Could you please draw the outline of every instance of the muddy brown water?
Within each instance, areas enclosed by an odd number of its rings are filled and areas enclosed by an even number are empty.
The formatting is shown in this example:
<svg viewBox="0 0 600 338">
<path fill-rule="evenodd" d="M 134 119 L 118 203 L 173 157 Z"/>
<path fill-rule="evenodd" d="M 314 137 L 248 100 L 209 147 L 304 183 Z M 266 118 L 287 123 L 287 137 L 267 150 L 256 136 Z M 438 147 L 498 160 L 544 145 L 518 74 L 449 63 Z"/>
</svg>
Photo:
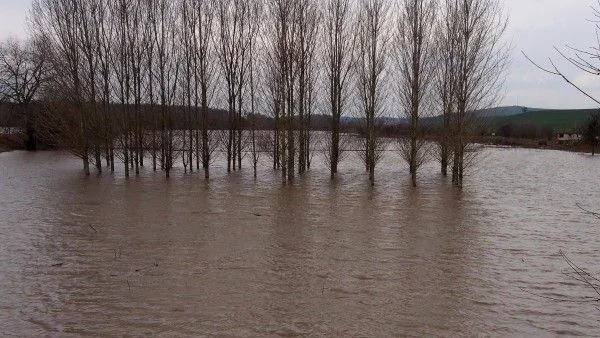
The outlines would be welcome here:
<svg viewBox="0 0 600 338">
<path fill-rule="evenodd" d="M 0 153 L 0 336 L 10 337 L 148 336 L 169 337 L 387 337 L 396 336 L 441 337 L 478 336 L 513 337 L 600 336 L 600 311 L 594 302 L 584 302 L 595 295 L 592 289 L 574 279 L 567 263 L 559 254 L 562 249 L 575 263 L 600 276 L 600 222 L 579 210 L 575 203 L 600 210 L 600 157 L 552 151 L 485 148 L 463 191 L 454 190 L 438 173 L 435 163 L 423 167 L 419 189 L 410 188 L 406 169 L 392 153 L 387 155 L 377 173 L 378 184 L 371 189 L 357 157 L 349 156 L 342 165 L 340 176 L 333 182 L 317 158 L 312 171 L 289 186 L 281 185 L 279 175 L 264 167 L 255 181 L 248 166 L 240 173 L 226 174 L 221 162 L 214 165 L 212 181 L 205 183 L 200 174 L 186 174 L 178 168 L 170 181 L 146 167 L 139 178 L 124 179 L 121 172 L 86 178 L 81 174 L 80 162 L 63 153 Z"/>
</svg>

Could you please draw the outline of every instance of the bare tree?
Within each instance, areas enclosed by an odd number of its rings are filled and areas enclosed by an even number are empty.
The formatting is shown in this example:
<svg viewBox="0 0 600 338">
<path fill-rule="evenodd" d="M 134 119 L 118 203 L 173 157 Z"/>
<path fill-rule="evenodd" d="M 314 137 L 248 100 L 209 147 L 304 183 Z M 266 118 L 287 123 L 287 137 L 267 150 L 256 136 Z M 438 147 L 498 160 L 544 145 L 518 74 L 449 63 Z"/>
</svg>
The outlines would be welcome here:
<svg viewBox="0 0 600 338">
<path fill-rule="evenodd" d="M 170 177 L 170 172 L 173 167 L 176 154 L 173 125 L 173 109 L 175 102 L 178 81 L 180 74 L 180 58 L 177 42 L 177 32 L 175 28 L 178 22 L 178 16 L 173 3 L 168 0 L 155 0 L 150 10 L 151 15 L 150 17 L 153 34 L 156 58 L 154 73 L 158 89 L 158 99 L 160 104 L 161 158 L 161 165 L 165 171 L 167 178 Z"/>
<path fill-rule="evenodd" d="M 77 42 L 82 56 L 82 79 L 83 83 L 82 88 L 83 100 L 85 113 L 95 125 L 99 124 L 100 117 L 97 102 L 98 69 L 99 65 L 98 55 L 99 45 L 97 30 L 97 26 L 99 17 L 100 5 L 100 1 L 89 1 L 77 0 L 75 9 L 79 24 L 77 28 L 79 31 Z M 96 130 L 91 130 L 90 135 L 92 151 L 95 161 L 95 165 L 98 172 L 102 172 L 101 153 L 100 147 L 102 143 L 99 139 L 102 135 Z"/>
<path fill-rule="evenodd" d="M 99 0 L 96 20 L 97 28 L 95 32 L 95 38 L 98 44 L 97 57 L 100 81 L 101 94 L 99 99 L 101 103 L 102 126 L 99 131 L 104 143 L 104 150 L 107 163 L 113 173 L 115 169 L 114 136 L 113 121 L 111 117 L 111 88 L 112 60 L 113 44 L 115 36 L 115 23 L 112 17 L 110 0 Z"/>
<path fill-rule="evenodd" d="M 132 99 L 132 84 L 133 72 L 132 65 L 130 61 L 133 57 L 133 46 L 130 39 L 131 32 L 134 28 L 132 24 L 132 9 L 133 3 L 125 0 L 115 0 L 111 5 L 116 28 L 116 36 L 114 40 L 115 46 L 113 47 L 115 51 L 112 55 L 113 72 L 116 85 L 114 89 L 119 103 L 121 112 L 117 121 L 119 127 L 118 132 L 115 136 L 121 150 L 120 155 L 124 165 L 125 176 L 129 177 L 130 173 L 131 153 L 132 146 L 131 141 L 132 137 L 133 121 L 131 109 Z"/>
<path fill-rule="evenodd" d="M 475 112 L 492 105 L 497 100 L 500 89 L 504 82 L 506 69 L 508 65 L 510 45 L 503 40 L 503 35 L 506 30 L 508 21 L 499 2 L 492 0 L 449 0 L 447 6 L 452 14 L 450 18 L 457 21 L 449 27 L 456 27 L 455 37 L 456 41 L 455 92 L 455 111 L 453 115 L 451 133 L 453 152 L 453 184 L 458 187 L 462 187 L 466 168 L 473 162 L 472 140 Z"/>
<path fill-rule="evenodd" d="M 131 8 L 131 24 L 132 28 L 129 32 L 128 37 L 131 55 L 130 60 L 132 75 L 131 81 L 134 117 L 133 115 L 131 145 L 132 143 L 132 157 L 134 164 L 136 175 L 139 175 L 140 167 L 144 167 L 144 144 L 145 140 L 143 111 L 142 106 L 144 102 L 144 80 L 146 68 L 146 48 L 149 37 L 144 34 L 145 21 L 146 17 L 143 12 L 146 8 L 143 7 L 141 2 L 134 2 Z"/>
<path fill-rule="evenodd" d="M 457 52 L 458 43 L 457 38 L 458 21 L 456 18 L 458 8 L 455 6 L 453 1 L 443 1 L 436 25 L 435 40 L 435 64 L 434 99 L 438 108 L 442 113 L 442 122 L 439 128 L 439 159 L 441 167 L 441 172 L 443 176 L 447 176 L 452 151 L 451 136 L 452 118 L 456 108 L 456 98 L 455 94 L 456 90 Z"/>
<path fill-rule="evenodd" d="M 401 113 L 408 121 L 408 136 L 401 140 L 402 155 L 409 165 L 409 170 L 413 186 L 417 187 L 417 172 L 419 168 L 426 160 L 425 143 L 420 122 L 421 117 L 424 113 L 430 92 L 434 69 L 433 44 L 433 36 L 436 6 L 436 2 L 432 0 L 402 0 L 397 25 L 397 31 L 395 49 L 398 71 L 398 96 L 400 104 Z"/>
<path fill-rule="evenodd" d="M 294 179 L 295 150 L 294 123 L 296 105 L 296 83 L 298 76 L 297 65 L 295 61 L 298 45 L 297 33 L 298 29 L 298 23 L 299 3 L 291 0 L 272 0 L 269 6 L 269 10 L 272 34 L 269 43 L 269 59 L 273 65 L 270 75 L 270 81 L 269 85 L 273 101 L 273 108 L 277 126 L 276 139 L 276 161 L 281 170 L 283 183 Z"/>
<path fill-rule="evenodd" d="M 596 6 L 592 7 L 594 17 L 591 21 L 595 24 L 596 45 L 584 49 L 567 45 L 565 51 L 555 47 L 556 51 L 563 60 L 583 73 L 595 76 L 600 76 L 600 1 L 597 1 Z M 551 58 L 548 59 L 549 66 L 542 66 L 534 61 L 526 54 L 522 51 L 523 55 L 537 68 L 551 75 L 559 77 L 572 87 L 595 103 L 600 105 L 600 99 L 568 77 L 558 64 Z M 597 144 L 598 146 L 600 136 L 599 115 L 591 115 L 584 129 L 584 142 L 591 146 L 592 157 L 595 154 Z"/>
<path fill-rule="evenodd" d="M 587 270 L 576 263 L 571 259 L 561 250 L 559 254 L 569 267 L 570 273 L 563 273 L 563 274 L 578 282 L 588 288 L 592 295 L 590 296 L 568 297 L 559 297 L 549 296 L 537 293 L 521 288 L 521 290 L 535 296 L 557 302 L 583 304 L 591 304 L 596 307 L 597 310 L 600 310 L 596 305 L 600 300 L 600 277 L 594 275 Z M 579 204 L 575 204 L 579 209 L 586 214 L 597 219 L 600 219 L 600 213 L 588 210 Z"/>
<path fill-rule="evenodd" d="M 257 176 L 257 170 L 259 158 L 259 154 L 257 141 L 256 128 L 257 113 L 256 108 L 256 92 L 255 71 L 256 45 L 254 40 L 251 43 L 249 52 L 250 56 L 249 78 L 250 96 L 251 106 L 250 110 L 251 146 L 252 161 L 254 177 L 256 180 Z"/>
<path fill-rule="evenodd" d="M 270 142 L 274 169 L 281 169 L 282 181 L 289 182 L 310 168 L 311 146 L 318 142 L 311 133 L 311 119 L 319 98 L 323 99 L 331 121 L 324 145 L 331 178 L 335 178 L 346 145 L 341 122 L 349 107 L 349 95 L 357 88 L 360 115 L 364 118 L 364 160 L 372 183 L 375 179 L 375 168 L 384 146 L 380 132 L 388 101 L 386 93 L 388 46 L 394 46 L 398 72 L 397 89 L 401 111 L 411 122 L 404 149 L 413 184 L 417 184 L 417 172 L 425 157 L 421 119 L 427 111 L 431 90 L 444 113 L 442 145 L 442 173 L 452 161 L 454 184 L 460 187 L 470 159 L 473 112 L 489 105 L 496 98 L 507 59 L 507 46 L 501 39 L 507 23 L 496 0 L 445 0 L 434 37 L 436 0 L 401 0 L 396 30 L 390 17 L 390 4 L 385 0 L 359 0 L 356 9 L 354 0 L 249 0 L 35 0 L 32 13 L 35 36 L 47 44 L 47 52 L 36 56 L 49 64 L 48 76 L 28 72 L 26 82 L 37 91 L 36 81 L 48 77 L 51 81 L 44 89 L 44 120 L 56 142 L 62 144 L 83 160 L 85 173 L 89 174 L 90 155 L 101 172 L 103 155 L 113 171 L 115 156 L 122 160 L 126 177 L 133 170 L 138 174 L 149 151 L 155 171 L 159 162 L 168 178 L 180 154 L 186 171 L 200 170 L 200 163 L 208 180 L 213 151 L 222 145 L 227 154 L 228 171 L 241 169 L 243 154 L 251 154 L 255 176 L 260 154 Z M 225 132 L 212 125 L 210 106 L 222 93 L 227 110 Z M 272 115 L 275 127 L 273 132 L 259 130 L 267 125 L 260 119 L 262 107 Z M 0 59 L 0 75 L 11 74 L 8 58 Z M 321 67 L 325 71 L 323 96 L 316 92 Z M 29 62 L 27 67 L 38 70 L 36 62 Z M 16 82 L 10 81 L 1 86 L 6 89 Z M 221 143 L 217 136 L 224 134 L 227 140 Z M 262 7 L 266 3 L 268 10 L 263 16 Z"/>
<path fill-rule="evenodd" d="M 592 7 L 593 14 L 594 18 L 591 20 L 595 25 L 596 45 L 585 49 L 569 45 L 565 46 L 568 52 L 555 47 L 555 51 L 559 54 L 561 58 L 585 73 L 597 76 L 600 74 L 600 65 L 599 61 L 600 57 L 600 1 L 597 1 L 596 6 Z M 597 104 L 600 104 L 600 98 L 593 95 L 588 91 L 578 85 L 564 73 L 555 61 L 551 58 L 548 59 L 549 67 L 542 66 L 534 61 L 522 51 L 523 55 L 534 65 L 541 70 L 549 74 L 559 77 L 571 86 Z"/>
<path fill-rule="evenodd" d="M 298 0 L 297 17 L 297 49 L 295 58 L 297 63 L 298 81 L 298 96 L 297 100 L 298 104 L 298 162 L 298 172 L 302 175 L 310 166 L 310 118 L 314 109 L 315 93 L 315 87 L 317 76 L 316 52 L 320 15 L 317 5 L 313 0 Z"/>
<path fill-rule="evenodd" d="M 27 137 L 25 146 L 27 150 L 33 151 L 37 150 L 36 112 L 32 110 L 31 103 L 35 100 L 39 99 L 40 89 L 47 81 L 48 71 L 48 64 L 44 50 L 48 46 L 43 39 L 23 41 L 12 39 L 8 39 L 0 45 L 0 91 L 3 101 L 7 101 L 16 105 L 25 119 L 25 126 Z"/>
<path fill-rule="evenodd" d="M 215 64 L 213 61 L 215 55 L 215 51 L 213 43 L 215 6 L 212 0 L 195 0 L 192 2 L 195 12 L 196 20 L 192 24 L 194 34 L 193 38 L 195 50 L 194 66 L 195 74 L 195 101 L 196 113 L 198 110 L 198 100 L 200 107 L 200 117 L 199 115 L 202 143 L 195 146 L 201 149 L 202 164 L 205 174 L 205 178 L 209 179 L 209 168 L 211 160 L 211 147 L 211 138 L 209 134 L 209 108 L 214 90 L 214 83 Z M 197 134 L 196 140 L 200 139 Z"/>
<path fill-rule="evenodd" d="M 241 169 L 242 155 L 242 119 L 243 91 L 247 82 L 250 42 L 249 35 L 253 26 L 251 15 L 252 1 L 238 0 L 218 0 L 217 8 L 218 26 L 218 43 L 217 52 L 222 72 L 227 89 L 227 106 L 229 117 L 229 133 L 227 147 L 227 164 L 228 172 L 236 169 L 236 159 L 237 161 L 237 168 Z"/>
<path fill-rule="evenodd" d="M 283 149 L 282 144 L 283 122 L 284 118 L 282 110 L 283 106 L 282 78 L 283 74 L 283 55 L 280 51 L 284 45 L 282 22 L 280 18 L 279 20 L 282 5 L 280 1 L 273 0 L 268 4 L 267 11 L 268 18 L 265 33 L 266 36 L 263 42 L 265 46 L 263 69 L 265 88 L 264 98 L 267 108 L 274 121 L 274 128 L 271 140 L 272 145 L 273 171 L 282 168 L 281 158 L 285 156 L 281 154 Z"/>
<path fill-rule="evenodd" d="M 49 44 L 48 52 L 52 68 L 52 82 L 49 86 L 54 88 L 53 94 L 62 98 L 54 103 L 62 102 L 65 106 L 65 111 L 69 110 L 75 118 L 68 119 L 56 116 L 56 127 L 60 127 L 65 134 L 73 137 L 63 138 L 65 147 L 82 159 L 85 174 L 90 175 L 89 160 L 91 145 L 91 134 L 92 128 L 88 112 L 85 108 L 83 94 L 83 84 L 84 78 L 81 67 L 83 60 L 82 53 L 79 47 L 81 18 L 78 0 L 34 0 L 32 7 L 32 23 L 37 35 L 43 37 Z M 61 89 L 57 93 L 56 89 Z"/>
<path fill-rule="evenodd" d="M 257 136 L 257 87 L 259 87 L 258 81 L 260 80 L 256 75 L 260 73 L 256 63 L 259 59 L 259 52 L 257 49 L 258 37 L 262 26 L 261 22 L 262 14 L 262 8 L 259 2 L 255 2 L 253 7 L 251 16 L 253 17 L 254 23 L 252 24 L 250 32 L 249 59 L 248 71 L 249 75 L 249 84 L 248 82 L 250 98 L 249 120 L 250 124 L 250 152 L 252 156 L 251 162 L 252 160 L 254 178 L 256 179 L 260 154 L 259 134 Z"/>
<path fill-rule="evenodd" d="M 328 83 L 329 105 L 331 116 L 331 139 L 329 152 L 330 172 L 332 180 L 338 171 L 338 166 L 340 158 L 340 125 L 341 117 L 344 111 L 347 95 L 348 84 L 349 78 L 352 68 L 355 45 L 355 36 L 352 24 L 354 23 L 352 9 L 350 0 L 326 0 L 325 29 L 325 47 L 324 45 L 326 75 Z"/>
<path fill-rule="evenodd" d="M 378 120 L 384 113 L 386 96 L 384 87 L 387 68 L 388 50 L 387 46 L 390 41 L 390 37 L 388 33 L 388 18 L 389 6 L 385 0 L 361 0 L 359 7 L 357 42 L 357 60 L 356 65 L 358 76 L 358 90 L 360 94 L 361 109 L 364 119 L 365 153 L 363 158 L 368 172 L 371 184 L 375 185 L 375 169 L 381 150 L 379 146 Z"/>
<path fill-rule="evenodd" d="M 185 126 L 183 132 L 183 148 L 184 152 L 182 156 L 184 168 L 187 172 L 187 164 L 189 164 L 189 170 L 193 173 L 194 144 L 195 128 L 197 123 L 194 119 L 195 115 L 195 105 L 193 105 L 195 94 L 195 72 L 196 74 L 195 63 L 196 52 L 194 40 L 196 24 L 198 20 L 196 17 L 196 12 L 191 0 L 182 0 L 179 5 L 182 17 L 181 33 L 179 37 L 181 41 L 182 51 L 183 69 L 181 79 L 181 92 L 182 98 L 181 102 L 184 107 L 185 115 Z M 185 136 L 188 134 L 189 138 Z"/>
</svg>

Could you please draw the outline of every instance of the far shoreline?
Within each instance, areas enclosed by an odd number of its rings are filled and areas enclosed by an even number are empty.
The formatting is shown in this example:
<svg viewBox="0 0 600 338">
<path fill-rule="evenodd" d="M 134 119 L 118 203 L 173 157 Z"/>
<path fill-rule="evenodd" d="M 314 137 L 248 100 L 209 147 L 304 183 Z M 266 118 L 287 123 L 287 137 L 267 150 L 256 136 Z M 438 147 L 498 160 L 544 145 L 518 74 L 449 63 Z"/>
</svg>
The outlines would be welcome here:
<svg viewBox="0 0 600 338">
<path fill-rule="evenodd" d="M 555 140 L 550 141 L 546 140 L 540 140 L 520 138 L 510 138 L 498 136 L 481 136 L 473 139 L 473 143 L 485 146 L 512 149 L 527 149 L 550 150 L 591 154 L 593 149 L 588 145 L 577 143 L 561 143 Z M 25 151 L 24 143 L 21 137 L 15 136 L 0 135 L 0 154 L 15 151 Z M 61 149 L 39 149 L 40 151 L 55 150 Z M 599 153 L 600 149 L 595 152 Z"/>
<path fill-rule="evenodd" d="M 542 140 L 519 138 L 509 138 L 498 136 L 483 136 L 475 139 L 474 142 L 482 145 L 499 147 L 529 149 L 549 150 L 562 151 L 576 153 L 587 153 L 591 154 L 592 150 L 591 146 L 584 144 L 580 142 L 576 143 L 568 142 L 563 143 L 556 140 Z"/>
</svg>

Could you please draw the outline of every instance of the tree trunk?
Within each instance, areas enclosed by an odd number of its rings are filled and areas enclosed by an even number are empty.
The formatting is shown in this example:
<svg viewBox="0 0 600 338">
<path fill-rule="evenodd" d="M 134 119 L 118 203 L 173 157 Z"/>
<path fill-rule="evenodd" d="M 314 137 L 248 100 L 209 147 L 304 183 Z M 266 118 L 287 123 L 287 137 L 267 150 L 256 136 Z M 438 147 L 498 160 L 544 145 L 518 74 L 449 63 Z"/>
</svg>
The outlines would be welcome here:
<svg viewBox="0 0 600 338">
<path fill-rule="evenodd" d="M 87 153 L 86 155 L 85 153 L 82 159 L 83 161 L 84 173 L 87 177 L 88 176 L 90 175 L 90 171 L 89 160 Z"/>
<path fill-rule="evenodd" d="M 97 144 L 94 148 L 95 162 L 98 173 L 102 173 L 102 162 L 100 146 L 98 145 Z"/>
<path fill-rule="evenodd" d="M 443 176 L 447 176 L 448 174 L 448 148 L 446 144 L 442 144 L 441 149 L 441 172 Z"/>
<path fill-rule="evenodd" d="M 27 137 L 26 144 L 26 151 L 37 151 L 37 134 L 35 128 L 35 121 L 29 108 L 25 106 L 26 128 Z"/>
<path fill-rule="evenodd" d="M 332 137 L 331 152 L 330 164 L 331 178 L 333 180 L 338 171 L 339 151 L 339 141 L 340 137 L 339 132 L 339 122 L 334 122 L 332 133 Z"/>
</svg>

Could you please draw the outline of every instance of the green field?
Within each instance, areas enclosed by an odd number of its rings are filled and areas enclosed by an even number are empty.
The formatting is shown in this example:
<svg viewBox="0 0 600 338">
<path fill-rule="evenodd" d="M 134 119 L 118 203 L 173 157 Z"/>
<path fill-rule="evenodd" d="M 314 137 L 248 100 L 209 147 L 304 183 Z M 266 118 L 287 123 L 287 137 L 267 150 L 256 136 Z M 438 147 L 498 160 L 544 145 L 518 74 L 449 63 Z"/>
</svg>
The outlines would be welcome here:
<svg viewBox="0 0 600 338">
<path fill-rule="evenodd" d="M 592 114 L 600 112 L 598 109 L 584 109 L 580 110 L 545 110 L 533 111 L 511 116 L 490 117 L 486 118 L 486 123 L 490 131 L 495 131 L 503 125 L 511 123 L 517 125 L 534 125 L 539 128 L 552 129 L 555 133 L 569 132 L 573 132 L 586 123 Z"/>
</svg>

